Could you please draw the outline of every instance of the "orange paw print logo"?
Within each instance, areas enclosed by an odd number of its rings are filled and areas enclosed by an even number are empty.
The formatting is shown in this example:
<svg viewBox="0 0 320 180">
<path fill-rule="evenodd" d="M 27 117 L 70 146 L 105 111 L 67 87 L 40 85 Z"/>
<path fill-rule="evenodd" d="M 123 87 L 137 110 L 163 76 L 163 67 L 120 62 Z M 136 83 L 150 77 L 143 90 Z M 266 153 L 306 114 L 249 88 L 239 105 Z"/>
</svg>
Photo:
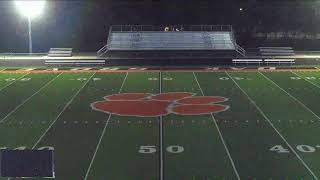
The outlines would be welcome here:
<svg viewBox="0 0 320 180">
<path fill-rule="evenodd" d="M 127 93 L 115 94 L 108 96 L 103 97 L 106 100 L 92 103 L 91 106 L 93 110 L 116 115 L 123 116 L 151 117 L 165 116 L 169 114 L 186 115 L 198 115 L 216 113 L 220 112 L 225 111 L 230 107 L 226 105 L 218 104 L 226 101 L 229 99 L 219 96 L 194 96 L 194 93 L 184 92 L 174 92 L 172 93 L 153 94 L 145 93 Z"/>
</svg>

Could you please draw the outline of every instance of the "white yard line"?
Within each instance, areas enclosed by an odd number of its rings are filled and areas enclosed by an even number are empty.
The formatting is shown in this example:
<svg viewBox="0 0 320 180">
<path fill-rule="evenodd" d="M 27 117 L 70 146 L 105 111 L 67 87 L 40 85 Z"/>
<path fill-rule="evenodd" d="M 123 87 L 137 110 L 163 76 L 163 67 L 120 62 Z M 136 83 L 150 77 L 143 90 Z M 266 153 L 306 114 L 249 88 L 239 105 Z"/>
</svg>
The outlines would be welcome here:
<svg viewBox="0 0 320 180">
<path fill-rule="evenodd" d="M 234 160 L 233 160 L 229 150 L 226 144 L 222 134 L 218 125 L 212 113 L 211 115 L 212 121 L 213 121 L 219 134 L 219 136 L 224 146 L 226 152 L 233 168 L 235 174 L 239 180 L 240 180 L 240 177 L 236 167 L 235 168 Z M 193 72 L 194 77 L 196 81 L 201 92 L 202 96 L 205 96 L 203 91 L 197 78 L 196 74 Z"/>
<path fill-rule="evenodd" d="M 265 119 L 276 132 L 287 145 L 290 149 L 293 152 L 303 165 L 316 180 L 319 180 L 317 176 L 314 173 L 304 161 L 295 150 L 289 143 L 285 138 L 278 130 L 270 120 L 260 108 L 251 98 L 238 84 L 229 74 L 228 72 L 225 72 L 229 77 L 242 92 L 246 95 L 249 100 L 256 108 Z"/>
<path fill-rule="evenodd" d="M 108 118 L 103 130 L 98 142 L 98 143 L 93 156 L 90 163 L 85 176 L 84 180 L 86 180 L 87 179 L 89 174 L 94 161 L 99 148 L 105 133 L 110 120 L 112 115 L 110 113 L 108 117 Z M 125 77 L 120 88 L 118 93 L 121 93 L 123 87 L 126 81 L 128 76 L 128 72 L 127 72 Z"/>
<path fill-rule="evenodd" d="M 0 91 L 1 91 L 9 86 L 14 83 L 21 79 L 30 74 L 31 73 L 28 73 L 24 75 L 13 81 L 5 86 L 1 88 L 0 87 Z"/>
<path fill-rule="evenodd" d="M 43 138 L 55 123 L 60 117 L 66 109 L 70 106 L 73 101 L 77 96 L 80 92 L 87 84 L 95 74 L 94 72 L 90 77 L 84 84 L 74 95 L 67 103 L 62 110 L 57 116 L 55 119 L 37 141 L 32 148 L 33 149 L 40 143 Z"/>
<path fill-rule="evenodd" d="M 26 102 L 23 102 L 23 104 L 20 104 L 21 106 L 30 99 L 36 94 L 38 93 L 44 88 L 48 85 L 58 77 L 63 73 L 61 73 L 47 83 L 34 94 L 25 101 Z M 1 122 L 8 116 L 8 114 L 5 118 L 0 121 Z M 6 180 L 10 180 L 12 178 L 9 178 Z M 20 107 L 18 106 L 16 109 L 17 109 Z M 34 148 L 33 146 L 32 149 Z"/>
<path fill-rule="evenodd" d="M 73 101 L 74 99 L 79 93 L 86 85 L 93 76 L 95 73 L 87 80 L 87 81 L 75 94 L 71 99 L 65 106 L 63 109 L 58 115 L 55 119 L 46 130 L 38 140 L 33 146 L 32 149 L 33 149 L 40 143 L 43 138 L 55 123 L 59 118 L 62 114 Z M 10 180 L 10 178 L 6 179 L 9 180 Z"/>
<path fill-rule="evenodd" d="M 298 74 L 292 71 L 290 72 L 301 78 L 305 80 L 318 88 L 320 88 L 320 86 L 313 82 Z"/>
<path fill-rule="evenodd" d="M 276 86 L 281 90 L 286 93 L 286 94 L 297 102 L 310 112 L 317 118 L 318 118 L 319 121 L 320 119 L 320 117 L 316 114 L 309 108 L 303 103 L 299 100 L 293 96 L 285 90 L 279 86 L 279 85 L 269 78 L 263 74 L 264 73 L 259 72 L 262 76 L 268 80 Z"/>
<path fill-rule="evenodd" d="M 62 73 L 61 73 L 48 82 L 37 91 L 29 97 L 26 99 L 14 109 L 10 112 L 2 119 L 0 120 L 1 124 L 3 122 L 12 114 L 18 109 L 22 106 L 32 98 L 40 92 L 51 83 L 59 77 Z"/>
<path fill-rule="evenodd" d="M 159 125 L 160 130 L 159 128 L 160 134 L 160 180 L 163 180 L 164 178 L 164 158 L 163 154 L 164 156 L 163 147 L 163 119 L 161 115 L 159 118 L 159 123 L 160 127 Z M 160 78 L 159 83 L 159 89 L 161 95 L 162 92 L 162 74 L 161 70 L 159 74 Z"/>
</svg>

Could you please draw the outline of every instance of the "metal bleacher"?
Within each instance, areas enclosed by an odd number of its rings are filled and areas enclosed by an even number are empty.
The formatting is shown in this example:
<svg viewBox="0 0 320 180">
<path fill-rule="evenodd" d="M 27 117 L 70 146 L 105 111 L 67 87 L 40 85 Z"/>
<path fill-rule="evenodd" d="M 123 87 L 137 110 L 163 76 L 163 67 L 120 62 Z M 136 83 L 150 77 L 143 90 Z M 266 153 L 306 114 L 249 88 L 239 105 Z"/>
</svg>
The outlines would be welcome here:
<svg viewBox="0 0 320 180">
<path fill-rule="evenodd" d="M 235 50 L 235 46 L 232 42 L 230 32 L 171 32 L 167 33 L 161 32 L 144 32 L 120 33 L 116 32 L 111 34 L 109 43 L 108 50 L 129 50 L 127 51 L 136 50 L 213 50 L 211 49 L 220 50 Z"/>
<path fill-rule="evenodd" d="M 267 65 L 271 64 L 272 65 L 276 64 L 279 65 L 283 65 L 281 64 L 287 65 L 291 65 L 295 64 L 295 59 L 287 57 L 291 57 L 295 55 L 295 52 L 293 48 L 291 47 L 260 47 L 258 48 L 261 54 L 261 56 L 265 57 L 264 59 L 264 63 Z"/>
<path fill-rule="evenodd" d="M 147 52 L 154 51 L 158 52 L 163 51 L 169 52 L 178 51 L 201 51 L 216 52 L 220 51 L 227 52 L 234 52 L 244 56 L 245 50 L 238 45 L 237 44 L 234 38 L 233 31 L 231 26 L 196 25 L 192 26 L 133 26 L 112 26 L 109 31 L 108 41 L 106 45 L 98 51 L 98 56 L 103 56 L 109 52 Z M 167 27 L 171 30 L 168 31 L 163 30 Z"/>
<path fill-rule="evenodd" d="M 73 49 L 71 48 L 50 48 L 49 52 L 48 53 L 48 57 L 72 57 L 72 53 Z"/>
<path fill-rule="evenodd" d="M 259 51 L 252 51 L 256 53 L 257 54 L 253 54 L 250 50 L 246 55 L 248 55 L 246 57 L 248 58 L 236 58 L 232 60 L 232 64 L 237 65 L 292 65 L 296 63 L 295 60 L 295 52 L 293 48 L 294 47 L 258 47 L 257 50 Z"/>
<path fill-rule="evenodd" d="M 260 47 L 258 48 L 262 56 L 291 56 L 295 55 L 294 49 L 291 47 Z"/>
</svg>

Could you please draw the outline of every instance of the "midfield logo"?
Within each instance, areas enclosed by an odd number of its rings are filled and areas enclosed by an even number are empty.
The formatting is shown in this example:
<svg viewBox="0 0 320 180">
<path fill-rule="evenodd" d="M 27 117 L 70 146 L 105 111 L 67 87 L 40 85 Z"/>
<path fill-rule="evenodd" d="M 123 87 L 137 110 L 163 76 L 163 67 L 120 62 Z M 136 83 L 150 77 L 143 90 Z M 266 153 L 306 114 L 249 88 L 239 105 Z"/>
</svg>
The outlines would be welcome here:
<svg viewBox="0 0 320 180">
<path fill-rule="evenodd" d="M 199 115 L 206 114 L 217 113 L 228 110 L 230 106 L 219 104 L 228 100 L 227 98 L 219 96 L 197 96 L 193 93 L 187 92 L 174 92 L 170 93 L 155 94 L 143 93 L 128 93 L 114 94 L 109 96 L 105 96 L 103 101 L 98 101 L 91 104 L 92 109 L 98 111 L 111 114 L 122 116 L 150 117 L 166 116 L 170 114 L 185 115 Z"/>
</svg>

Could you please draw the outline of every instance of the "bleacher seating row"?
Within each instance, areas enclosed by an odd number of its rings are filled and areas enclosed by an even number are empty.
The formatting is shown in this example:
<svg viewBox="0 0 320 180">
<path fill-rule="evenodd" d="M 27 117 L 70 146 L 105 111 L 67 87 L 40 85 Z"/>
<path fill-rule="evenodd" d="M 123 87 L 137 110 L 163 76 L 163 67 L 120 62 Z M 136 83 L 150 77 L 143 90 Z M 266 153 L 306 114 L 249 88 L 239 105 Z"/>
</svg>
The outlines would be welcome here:
<svg viewBox="0 0 320 180">
<path fill-rule="evenodd" d="M 104 60 L 46 60 L 45 63 L 47 65 L 104 65 L 106 61 Z"/>
<path fill-rule="evenodd" d="M 234 64 L 241 64 L 239 65 L 248 64 L 268 64 L 266 65 L 271 64 L 280 64 L 278 65 L 285 64 L 293 64 L 295 63 L 295 59 L 233 59 L 232 62 Z"/>
<path fill-rule="evenodd" d="M 73 49 L 71 48 L 50 48 L 49 52 L 48 53 L 48 57 L 72 57 L 72 53 Z"/>
<path fill-rule="evenodd" d="M 235 45 L 233 41 L 231 32 L 113 32 L 109 34 L 108 45 L 108 50 L 113 51 L 121 50 L 123 51 L 146 50 L 235 50 Z"/>
<path fill-rule="evenodd" d="M 259 49 L 261 55 L 264 56 L 291 56 L 295 55 L 294 49 L 291 47 L 261 47 L 257 48 Z"/>
</svg>

